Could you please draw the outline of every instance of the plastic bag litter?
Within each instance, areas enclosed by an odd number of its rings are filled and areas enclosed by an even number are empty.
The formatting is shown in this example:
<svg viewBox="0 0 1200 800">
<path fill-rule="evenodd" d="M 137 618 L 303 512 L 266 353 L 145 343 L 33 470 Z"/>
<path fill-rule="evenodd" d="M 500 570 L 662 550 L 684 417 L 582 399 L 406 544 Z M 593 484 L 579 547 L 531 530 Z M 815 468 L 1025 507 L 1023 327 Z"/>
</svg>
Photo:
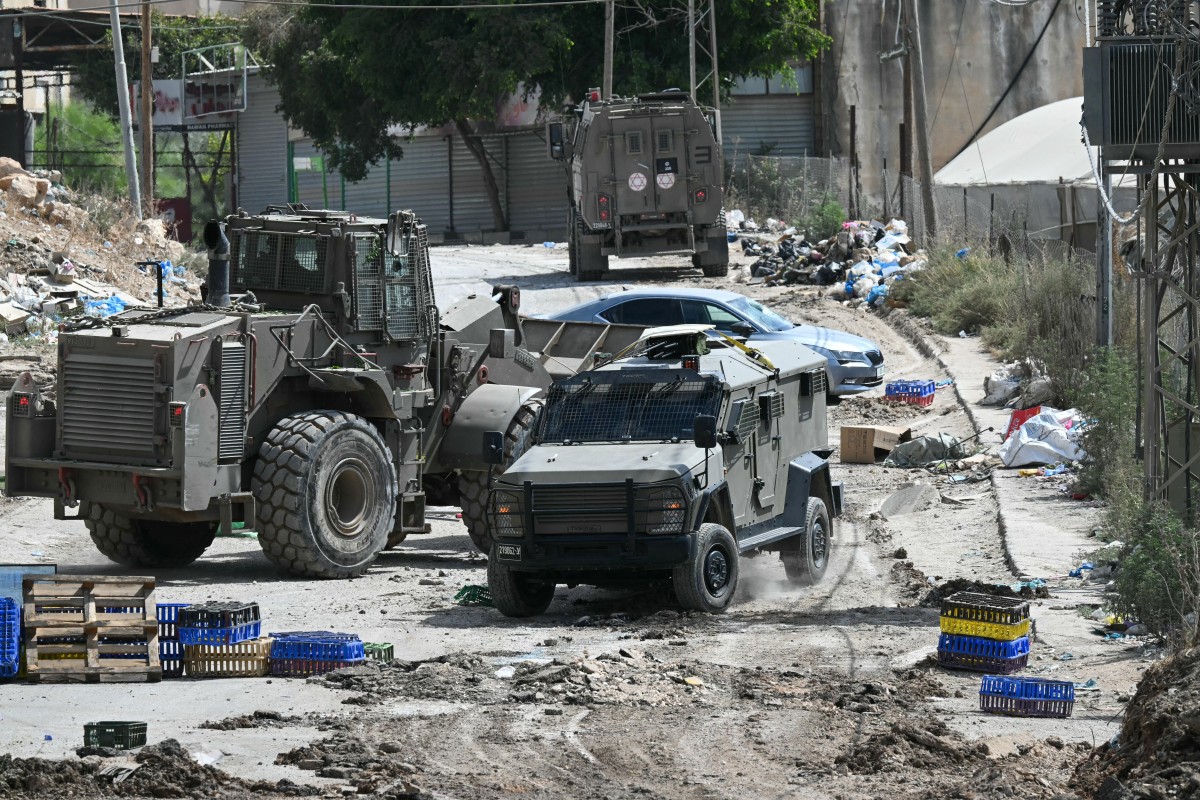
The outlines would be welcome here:
<svg viewBox="0 0 1200 800">
<path fill-rule="evenodd" d="M 998 454 L 1006 467 L 1053 464 L 1065 461 L 1079 461 L 1086 457 L 1086 453 L 1077 443 L 1081 419 L 1076 410 L 1058 411 L 1050 408 L 1043 411 L 1025 422 L 998 450 Z"/>
<path fill-rule="evenodd" d="M 104 318 L 117 314 L 125 310 L 125 303 L 118 296 L 113 295 L 105 299 L 89 300 L 85 302 L 84 311 L 85 315 L 93 317 Z"/>
<path fill-rule="evenodd" d="M 738 227 L 746 218 L 743 212 L 738 209 L 733 209 L 733 210 L 726 212 L 726 222 L 728 227 Z"/>
<path fill-rule="evenodd" d="M 965 451 L 959 439 L 944 433 L 934 436 L 923 436 L 896 446 L 882 463 L 887 467 L 911 468 L 924 466 L 946 460 L 958 460 L 966 457 Z"/>
<path fill-rule="evenodd" d="M 1013 366 L 993 373 L 984 380 L 985 397 L 980 403 L 984 405 L 1004 405 L 1020 392 L 1020 383 L 1021 375 L 1019 370 Z"/>
</svg>

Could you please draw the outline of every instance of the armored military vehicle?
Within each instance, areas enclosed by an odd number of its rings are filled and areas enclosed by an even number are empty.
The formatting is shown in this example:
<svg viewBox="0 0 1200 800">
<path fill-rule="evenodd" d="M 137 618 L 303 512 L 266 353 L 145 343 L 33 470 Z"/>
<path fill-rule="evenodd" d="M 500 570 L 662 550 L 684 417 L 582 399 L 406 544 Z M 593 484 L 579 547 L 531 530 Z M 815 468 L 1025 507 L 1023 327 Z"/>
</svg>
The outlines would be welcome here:
<svg viewBox="0 0 1200 800">
<path fill-rule="evenodd" d="M 493 482 L 488 517 L 494 539 L 487 574 L 493 602 L 507 616 L 542 614 L 550 602 L 557 583 L 607 585 L 668 576 L 683 607 L 719 613 L 730 604 L 739 578 L 739 557 L 760 551 L 778 552 L 789 579 L 806 585 L 820 580 L 828 567 L 834 520 L 842 511 L 842 483 L 832 480 L 828 464 L 824 359 L 796 342 L 769 341 L 753 349 L 728 338 L 721 347 L 708 344 L 704 324 L 652 329 L 627 353 L 602 366 L 559 381 L 551 387 L 530 448 Z M 498 430 L 485 436 L 485 452 L 503 458 L 503 435 Z"/>
<path fill-rule="evenodd" d="M 60 331 L 57 389 L 53 396 L 41 394 L 28 373 L 20 376 L 10 396 L 7 418 L 6 494 L 53 498 L 56 519 L 82 518 L 99 550 L 114 561 L 139 568 L 183 566 L 203 554 L 220 524 L 255 529 L 266 556 L 287 574 L 336 578 L 361 574 L 384 548 L 425 530 L 425 505 L 460 505 L 472 539 L 487 551 L 485 499 L 488 466 L 478 448 L 482 431 L 500 428 L 507 437 L 501 461 L 521 453 L 542 392 L 554 379 L 589 365 L 592 351 L 626 346 L 643 330 L 521 320 L 517 288 L 499 287 L 493 296 L 472 296 L 442 313 L 435 304 L 426 229 L 412 212 L 397 212 L 386 221 L 289 205 L 260 215 L 238 214 L 204 228 L 210 261 L 206 306 L 163 310 L 134 309 L 102 321 L 87 318 Z"/>
<path fill-rule="evenodd" d="M 673 90 L 626 99 L 601 99 L 599 89 L 590 90 L 573 127 L 559 120 L 547 124 L 548 155 L 566 163 L 569 201 L 568 223 L 570 240 L 569 269 L 579 282 L 602 279 L 610 256 L 623 257 L 679 253 L 689 254 L 706 276 L 725 276 L 728 270 L 728 243 L 722 204 L 723 159 L 714 131 L 712 110 L 697 105 L 687 93 Z"/>
</svg>

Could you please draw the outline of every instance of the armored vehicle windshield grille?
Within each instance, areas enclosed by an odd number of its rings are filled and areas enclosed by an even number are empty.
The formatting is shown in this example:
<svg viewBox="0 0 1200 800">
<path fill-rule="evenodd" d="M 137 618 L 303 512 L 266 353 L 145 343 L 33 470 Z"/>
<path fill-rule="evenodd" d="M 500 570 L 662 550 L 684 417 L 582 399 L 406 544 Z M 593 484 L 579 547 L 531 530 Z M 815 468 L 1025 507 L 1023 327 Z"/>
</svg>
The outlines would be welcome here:
<svg viewBox="0 0 1200 800">
<path fill-rule="evenodd" d="M 244 445 L 246 373 L 246 348 L 244 344 L 227 339 L 222 341 L 220 353 L 218 453 L 220 460 L 240 460 L 243 454 Z"/>
<path fill-rule="evenodd" d="M 312 293 L 324 292 L 326 285 L 326 266 L 329 237 L 258 231 L 239 231 L 232 232 L 231 245 L 231 257 L 233 265 L 233 283 L 247 288 Z"/>
<path fill-rule="evenodd" d="M 433 301 L 428 264 L 427 230 L 425 226 L 416 223 L 416 217 L 407 217 L 401 238 L 402 250 L 399 254 L 384 253 L 381 237 L 370 235 L 355 236 L 353 240 L 358 328 L 365 331 L 385 331 L 392 339 L 408 341 L 424 338 L 427 334 L 427 312 Z"/>
<path fill-rule="evenodd" d="M 383 321 L 383 296 L 381 282 L 382 262 L 382 249 L 378 236 L 358 235 L 353 238 L 356 290 L 356 311 L 358 330 L 382 331 Z"/>
<path fill-rule="evenodd" d="M 718 414 L 721 395 L 720 386 L 714 378 L 689 371 L 660 370 L 591 373 L 555 383 L 550 389 L 539 432 L 539 440 L 549 442 L 580 442 L 686 440 L 693 436 L 693 422 L 697 415 L 714 415 Z"/>
<path fill-rule="evenodd" d="M 119 463 L 132 460 L 154 460 L 156 456 L 154 439 L 157 413 L 155 401 L 155 365 L 152 358 L 105 355 L 85 351 L 67 353 L 62 365 L 62 451 L 67 457 Z"/>
</svg>

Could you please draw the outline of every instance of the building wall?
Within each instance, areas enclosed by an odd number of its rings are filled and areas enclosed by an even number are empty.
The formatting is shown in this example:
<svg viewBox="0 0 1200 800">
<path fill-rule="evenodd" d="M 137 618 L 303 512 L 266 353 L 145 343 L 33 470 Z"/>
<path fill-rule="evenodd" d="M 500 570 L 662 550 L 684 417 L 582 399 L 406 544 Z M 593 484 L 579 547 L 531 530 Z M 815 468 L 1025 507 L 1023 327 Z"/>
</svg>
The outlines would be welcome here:
<svg viewBox="0 0 1200 800">
<path fill-rule="evenodd" d="M 947 163 L 969 143 L 975 130 L 988 120 L 981 134 L 1040 105 L 1082 94 L 1083 25 L 1072 2 L 1052 0 L 1017 6 L 968 0 L 917 0 L 934 171 Z M 824 5 L 825 29 L 834 41 L 821 62 L 822 152 L 850 155 L 849 108 L 856 106 L 858 135 L 857 148 L 865 192 L 877 194 L 884 158 L 890 170 L 898 169 L 900 158 L 899 126 L 903 120 L 905 79 L 902 59 L 880 62 L 879 53 L 894 49 L 899 0 L 870 3 L 844 1 Z"/>
</svg>

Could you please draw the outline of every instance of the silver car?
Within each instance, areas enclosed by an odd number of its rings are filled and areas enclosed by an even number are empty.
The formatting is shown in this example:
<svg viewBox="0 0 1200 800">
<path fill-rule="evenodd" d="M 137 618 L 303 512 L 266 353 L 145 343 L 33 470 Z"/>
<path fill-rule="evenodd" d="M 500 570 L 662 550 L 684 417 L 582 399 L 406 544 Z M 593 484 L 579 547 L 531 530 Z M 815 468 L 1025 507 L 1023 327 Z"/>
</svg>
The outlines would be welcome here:
<svg viewBox="0 0 1200 800">
<path fill-rule="evenodd" d="M 599 322 L 660 326 L 691 323 L 711 324 L 722 332 L 754 341 L 783 339 L 798 341 L 826 358 L 829 394 L 835 396 L 857 394 L 882 383 L 885 370 L 881 349 L 872 341 L 830 328 L 795 324 L 755 300 L 731 291 L 699 289 L 653 289 L 618 292 L 544 316 L 553 320 Z"/>
</svg>

